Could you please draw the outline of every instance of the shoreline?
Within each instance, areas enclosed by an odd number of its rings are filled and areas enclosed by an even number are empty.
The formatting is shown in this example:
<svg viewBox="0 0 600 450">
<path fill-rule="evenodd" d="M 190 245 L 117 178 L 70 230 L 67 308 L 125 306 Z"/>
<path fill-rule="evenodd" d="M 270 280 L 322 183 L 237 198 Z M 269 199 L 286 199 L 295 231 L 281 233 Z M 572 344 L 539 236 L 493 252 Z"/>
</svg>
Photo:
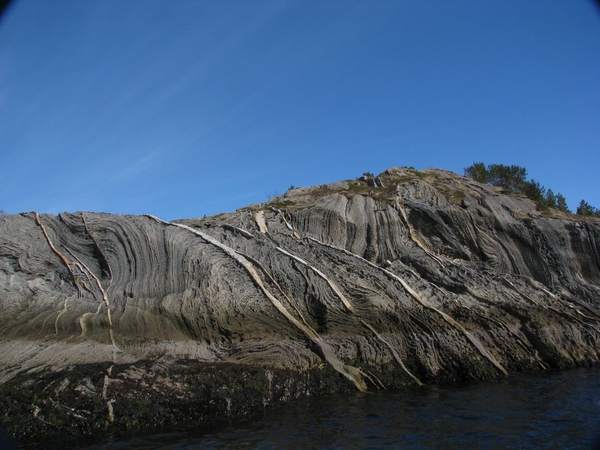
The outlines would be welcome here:
<svg viewBox="0 0 600 450">
<path fill-rule="evenodd" d="M 95 441 L 107 435 L 149 434 L 190 427 L 207 429 L 252 419 L 295 400 L 311 397 L 316 398 L 334 395 L 350 395 L 357 391 L 351 383 L 328 366 L 299 373 L 293 371 L 234 364 L 209 364 L 187 360 L 179 360 L 167 365 L 158 361 L 141 361 L 135 364 L 114 365 L 110 363 L 77 366 L 69 370 L 49 371 L 17 376 L 0 387 L 0 405 L 11 410 L 10 421 L 3 420 L 6 432 L 27 449 L 42 440 L 49 443 L 56 439 L 77 441 L 89 439 Z M 420 388 L 407 380 L 399 367 L 386 373 L 364 368 L 388 383 L 385 390 L 374 386 L 370 392 L 395 391 Z M 453 380 L 447 379 L 445 383 L 426 384 L 423 388 L 457 388 L 483 381 L 499 381 L 505 377 L 501 375 L 479 378 L 457 374 Z M 516 372 L 507 375 L 539 375 L 597 365 Z M 112 374 L 107 388 L 103 374 L 110 369 Z M 112 408 L 106 407 L 110 401 Z"/>
</svg>

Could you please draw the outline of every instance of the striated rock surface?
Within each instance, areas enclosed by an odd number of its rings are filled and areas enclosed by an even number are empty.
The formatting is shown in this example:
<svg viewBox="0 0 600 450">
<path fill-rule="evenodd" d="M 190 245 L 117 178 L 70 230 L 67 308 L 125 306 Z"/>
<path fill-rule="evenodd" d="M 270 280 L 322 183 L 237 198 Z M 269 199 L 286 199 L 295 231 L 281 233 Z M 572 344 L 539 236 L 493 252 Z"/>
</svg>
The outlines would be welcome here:
<svg viewBox="0 0 600 450">
<path fill-rule="evenodd" d="M 499 190 L 442 170 L 417 171 L 393 168 L 379 175 L 375 184 L 362 179 L 293 190 L 269 202 L 213 217 L 168 223 L 154 217 L 85 213 L 0 215 L 0 401 L 4 426 L 20 440 L 44 435 L 144 428 L 244 416 L 279 402 L 303 396 L 357 389 L 364 391 L 395 388 L 411 384 L 452 383 L 503 376 L 516 372 L 597 364 L 599 357 L 600 323 L 600 221 L 560 213 L 536 211 L 534 202 L 522 197 L 503 195 Z"/>
</svg>

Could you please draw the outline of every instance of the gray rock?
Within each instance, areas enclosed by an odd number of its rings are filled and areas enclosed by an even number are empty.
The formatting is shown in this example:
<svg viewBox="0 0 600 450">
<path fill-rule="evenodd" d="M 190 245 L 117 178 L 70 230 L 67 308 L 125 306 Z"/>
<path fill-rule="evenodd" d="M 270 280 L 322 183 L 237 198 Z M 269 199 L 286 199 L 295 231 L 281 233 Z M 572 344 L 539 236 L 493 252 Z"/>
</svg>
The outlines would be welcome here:
<svg viewBox="0 0 600 450">
<path fill-rule="evenodd" d="M 262 407 L 302 396 L 350 389 L 373 390 L 425 383 L 443 383 L 492 378 L 516 372 L 597 364 L 600 334 L 600 220 L 535 212 L 535 204 L 526 198 L 502 195 L 493 188 L 441 170 L 390 169 L 376 177 L 381 185 L 369 196 L 352 181 L 289 191 L 286 212 L 264 205 L 207 218 L 166 223 L 149 216 L 126 216 L 92 213 L 66 213 L 54 216 L 31 213 L 0 216 L 0 397 L 8 414 L 22 418 L 7 425 L 15 437 L 58 433 L 72 425 L 79 431 L 140 428 L 146 425 L 139 417 L 142 398 L 155 398 L 164 424 L 181 422 L 190 403 L 213 400 L 214 408 L 195 415 L 193 420 L 251 414 L 259 403 Z M 199 370 L 207 377 L 197 384 Z"/>
</svg>

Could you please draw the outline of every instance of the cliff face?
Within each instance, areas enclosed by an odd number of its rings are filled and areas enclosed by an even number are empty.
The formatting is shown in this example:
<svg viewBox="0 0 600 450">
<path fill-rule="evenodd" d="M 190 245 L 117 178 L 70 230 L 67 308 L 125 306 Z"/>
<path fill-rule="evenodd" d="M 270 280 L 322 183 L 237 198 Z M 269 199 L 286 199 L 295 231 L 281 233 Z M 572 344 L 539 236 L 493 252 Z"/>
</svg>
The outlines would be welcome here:
<svg viewBox="0 0 600 450">
<path fill-rule="evenodd" d="M 356 180 L 288 191 L 284 196 L 230 214 L 168 223 L 151 216 L 123 216 L 93 213 L 0 215 L 0 399 L 5 412 L 2 420 L 15 435 L 130 428 L 246 414 L 270 404 L 300 396 L 347 389 L 372 390 L 412 384 L 452 382 L 495 377 L 517 371 L 567 367 L 598 363 L 600 330 L 600 221 L 551 212 L 542 214 L 529 199 L 500 194 L 499 190 L 441 170 L 390 169 L 374 179 Z"/>
</svg>

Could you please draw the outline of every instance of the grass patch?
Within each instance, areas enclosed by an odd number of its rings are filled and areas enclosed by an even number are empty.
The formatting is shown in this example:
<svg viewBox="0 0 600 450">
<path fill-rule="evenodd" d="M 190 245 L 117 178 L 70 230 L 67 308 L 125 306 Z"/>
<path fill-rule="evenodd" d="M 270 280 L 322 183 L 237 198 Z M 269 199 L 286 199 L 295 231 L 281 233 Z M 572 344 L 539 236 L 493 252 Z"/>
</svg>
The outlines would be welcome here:
<svg viewBox="0 0 600 450">
<path fill-rule="evenodd" d="M 357 194 L 364 193 L 368 192 L 370 188 L 364 181 L 358 180 L 356 180 L 349 183 L 349 187 L 348 191 L 353 194 Z"/>
<path fill-rule="evenodd" d="M 269 206 L 278 209 L 284 209 L 293 207 L 297 204 L 294 201 L 290 200 L 283 200 L 285 201 L 281 201 L 273 203 L 269 203 Z"/>
</svg>

